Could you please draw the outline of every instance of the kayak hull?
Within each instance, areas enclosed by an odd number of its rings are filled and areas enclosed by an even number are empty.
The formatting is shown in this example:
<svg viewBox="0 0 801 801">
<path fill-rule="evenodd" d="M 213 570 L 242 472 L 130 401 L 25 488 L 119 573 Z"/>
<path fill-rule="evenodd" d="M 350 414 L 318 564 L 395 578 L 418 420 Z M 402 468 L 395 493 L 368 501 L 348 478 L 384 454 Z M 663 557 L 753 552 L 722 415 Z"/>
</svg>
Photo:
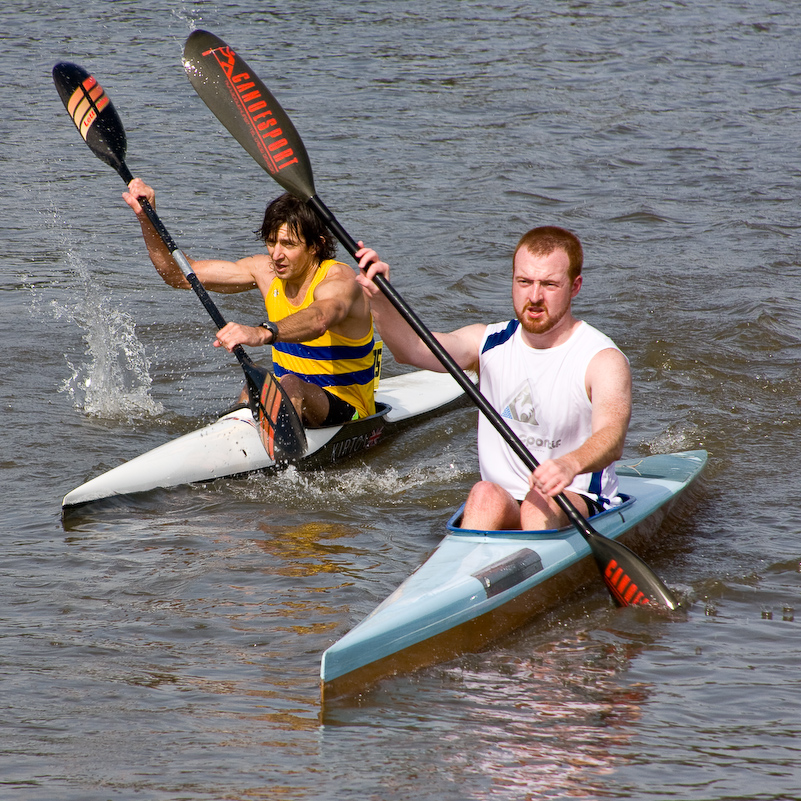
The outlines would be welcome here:
<svg viewBox="0 0 801 801">
<path fill-rule="evenodd" d="M 598 579 L 598 569 L 587 542 L 573 527 L 550 531 L 470 531 L 458 528 L 460 512 L 451 519 L 447 535 L 427 560 L 366 618 L 322 655 L 320 684 L 323 703 L 342 697 L 357 695 L 381 679 L 441 663 L 465 653 L 478 651 L 563 601 L 567 595 Z M 691 451 L 620 462 L 617 466 L 624 503 L 591 518 L 594 529 L 632 548 L 652 539 L 679 497 L 701 472 L 708 458 L 704 451 Z"/>
<path fill-rule="evenodd" d="M 88 481 L 67 494 L 62 501 L 62 508 L 70 508 L 107 498 L 208 481 L 224 477 L 236 477 L 259 471 L 269 471 L 281 467 L 267 455 L 260 438 L 258 427 L 249 409 L 243 408 L 228 413 L 209 425 L 168 442 Z M 382 379 L 375 395 L 377 414 L 342 425 L 306 430 L 308 445 L 305 455 L 294 464 L 299 470 L 317 469 L 350 457 L 372 447 L 405 428 L 467 403 L 464 392 L 449 374 L 417 371 Z"/>
</svg>

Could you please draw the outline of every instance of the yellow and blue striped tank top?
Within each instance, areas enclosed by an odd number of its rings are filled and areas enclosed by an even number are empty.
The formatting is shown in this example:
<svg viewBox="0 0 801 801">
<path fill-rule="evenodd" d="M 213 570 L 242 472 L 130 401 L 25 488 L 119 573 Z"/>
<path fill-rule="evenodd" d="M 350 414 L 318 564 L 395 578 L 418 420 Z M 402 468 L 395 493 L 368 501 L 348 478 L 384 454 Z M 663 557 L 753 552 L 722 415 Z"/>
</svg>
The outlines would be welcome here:
<svg viewBox="0 0 801 801">
<path fill-rule="evenodd" d="M 287 373 L 294 373 L 306 382 L 314 384 L 352 405 L 361 417 L 375 413 L 374 389 L 375 366 L 373 353 L 374 347 L 374 329 L 371 321 L 370 329 L 366 337 L 356 340 L 328 331 L 316 339 L 301 343 L 276 342 L 273 346 L 273 373 L 279 378 Z M 265 303 L 269 319 L 276 322 L 311 305 L 315 288 L 326 276 L 335 260 L 325 260 L 320 266 L 301 304 L 297 306 L 290 304 L 285 294 L 283 283 L 279 278 L 274 278 L 268 290 Z"/>
</svg>

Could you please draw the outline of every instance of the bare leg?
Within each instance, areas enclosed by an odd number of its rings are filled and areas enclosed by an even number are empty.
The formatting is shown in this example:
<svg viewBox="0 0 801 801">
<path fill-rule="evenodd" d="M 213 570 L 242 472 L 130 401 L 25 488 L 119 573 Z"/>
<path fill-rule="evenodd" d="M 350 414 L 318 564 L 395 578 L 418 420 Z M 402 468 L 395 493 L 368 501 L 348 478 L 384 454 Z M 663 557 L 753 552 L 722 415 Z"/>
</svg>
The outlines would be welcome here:
<svg viewBox="0 0 801 801">
<path fill-rule="evenodd" d="M 544 496 L 537 490 L 530 490 L 520 508 L 521 525 L 524 530 L 537 530 L 561 528 L 568 524 L 568 518 L 552 497 Z M 580 494 L 568 491 L 565 494 L 575 507 L 579 513 L 585 516 L 588 514 L 588 508 L 584 499 Z"/>
<path fill-rule="evenodd" d="M 461 524 L 462 528 L 481 530 L 507 530 L 520 528 L 520 507 L 517 501 L 505 490 L 497 484 L 486 481 L 481 481 L 473 486 L 466 502 Z"/>
<path fill-rule="evenodd" d="M 521 504 L 499 485 L 486 481 L 480 481 L 472 488 L 465 505 L 461 523 L 462 528 L 480 530 L 539 530 L 560 528 L 567 525 L 568 518 L 553 498 L 544 496 L 538 490 L 531 490 Z M 588 508 L 582 496 L 568 491 L 567 495 L 581 515 L 588 515 Z"/>
<path fill-rule="evenodd" d="M 307 383 L 293 374 L 287 374 L 280 381 L 281 385 L 286 392 L 296 411 L 304 423 L 310 427 L 319 427 L 324 422 L 328 415 L 330 406 L 327 394 L 317 386 Z M 247 386 L 244 386 L 238 399 L 238 403 L 249 403 L 249 395 Z"/>
<path fill-rule="evenodd" d="M 286 392 L 290 400 L 304 423 L 311 427 L 320 427 L 328 415 L 330 406 L 327 394 L 316 385 L 307 383 L 294 374 L 285 374 L 280 381 L 282 387 Z"/>
</svg>

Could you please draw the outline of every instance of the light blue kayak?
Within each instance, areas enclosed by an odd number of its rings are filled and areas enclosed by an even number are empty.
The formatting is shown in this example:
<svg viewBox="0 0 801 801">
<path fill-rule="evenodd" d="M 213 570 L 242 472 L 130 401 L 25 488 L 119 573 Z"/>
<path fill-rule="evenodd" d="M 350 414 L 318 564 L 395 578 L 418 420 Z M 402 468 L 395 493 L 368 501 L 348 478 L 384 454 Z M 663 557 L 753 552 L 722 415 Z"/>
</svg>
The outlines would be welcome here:
<svg viewBox="0 0 801 801">
<path fill-rule="evenodd" d="M 360 693 L 380 679 L 450 660 L 462 653 L 475 652 L 562 601 L 570 593 L 591 582 L 603 584 L 589 546 L 574 527 L 547 531 L 477 531 L 458 528 L 461 510 L 448 523 L 448 533 L 429 558 L 384 601 L 371 614 L 323 654 L 321 668 L 321 690 L 323 702 Z M 694 481 L 706 464 L 707 452 L 698 450 L 621 461 L 616 465 L 624 503 L 591 518 L 594 530 L 633 549 L 652 538 L 681 493 Z"/>
</svg>

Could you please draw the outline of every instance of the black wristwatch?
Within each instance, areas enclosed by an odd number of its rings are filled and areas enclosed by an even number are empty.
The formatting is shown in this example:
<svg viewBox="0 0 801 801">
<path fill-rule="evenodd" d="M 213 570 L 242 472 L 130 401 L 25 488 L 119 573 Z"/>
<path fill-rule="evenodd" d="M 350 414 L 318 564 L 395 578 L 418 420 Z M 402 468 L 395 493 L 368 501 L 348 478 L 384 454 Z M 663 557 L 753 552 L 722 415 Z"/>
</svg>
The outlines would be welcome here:
<svg viewBox="0 0 801 801">
<path fill-rule="evenodd" d="M 266 322 L 259 323 L 259 327 L 262 327 L 271 332 L 272 336 L 271 342 L 267 343 L 271 345 L 278 341 L 278 328 L 275 322 L 269 321 L 264 321 Z"/>
</svg>

